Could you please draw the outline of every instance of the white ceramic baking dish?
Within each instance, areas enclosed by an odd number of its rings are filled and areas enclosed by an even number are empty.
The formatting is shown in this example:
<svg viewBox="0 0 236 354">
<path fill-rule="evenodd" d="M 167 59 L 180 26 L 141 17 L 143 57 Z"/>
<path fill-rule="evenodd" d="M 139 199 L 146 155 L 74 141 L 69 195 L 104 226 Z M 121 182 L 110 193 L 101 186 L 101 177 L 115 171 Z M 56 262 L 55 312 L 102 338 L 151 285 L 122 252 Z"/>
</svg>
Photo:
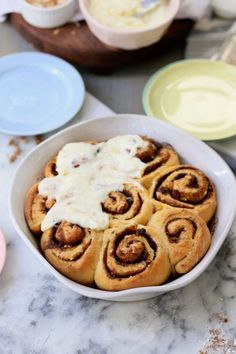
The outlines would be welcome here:
<svg viewBox="0 0 236 354">
<path fill-rule="evenodd" d="M 120 301 L 129 301 L 147 299 L 185 286 L 197 278 L 207 267 L 214 258 L 226 237 L 232 224 L 236 210 L 236 185 L 235 178 L 228 166 L 217 153 L 204 143 L 184 132 L 162 121 L 144 116 L 136 115 L 117 115 L 77 124 L 58 133 L 42 143 L 26 156 L 17 169 L 11 189 L 9 204 L 11 218 L 17 232 L 44 266 L 60 281 L 69 288 L 80 294 L 90 297 L 107 300 Z M 191 271 L 179 278 L 161 286 L 138 288 L 115 292 L 104 291 L 83 286 L 65 277 L 52 267 L 42 255 L 39 250 L 38 243 L 27 227 L 24 216 L 24 203 L 27 191 L 43 170 L 45 164 L 53 156 L 68 142 L 91 140 L 104 140 L 120 134 L 140 134 L 149 136 L 161 142 L 167 142 L 173 145 L 184 161 L 194 165 L 204 171 L 215 183 L 218 195 L 217 223 L 211 246 L 208 252 L 198 265 Z"/>
</svg>

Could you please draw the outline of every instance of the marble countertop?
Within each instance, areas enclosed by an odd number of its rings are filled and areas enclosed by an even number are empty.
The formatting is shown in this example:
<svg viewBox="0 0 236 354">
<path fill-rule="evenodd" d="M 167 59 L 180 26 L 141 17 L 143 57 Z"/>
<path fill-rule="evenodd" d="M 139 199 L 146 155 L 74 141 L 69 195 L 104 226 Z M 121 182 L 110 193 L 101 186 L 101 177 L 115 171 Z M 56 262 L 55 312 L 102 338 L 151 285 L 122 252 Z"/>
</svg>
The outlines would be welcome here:
<svg viewBox="0 0 236 354">
<path fill-rule="evenodd" d="M 9 218 L 7 207 L 7 198 L 13 173 L 22 157 L 35 146 L 36 142 L 35 138 L 14 138 L 15 143 L 23 151 L 15 162 L 10 163 L 8 159 L 14 159 L 16 146 L 12 145 L 11 137 L 0 134 L 0 178 L 1 182 L 0 205 L 0 225 L 7 237 L 7 260 L 0 278 L 0 354 L 118 354 L 122 353 L 165 354 L 190 354 L 194 353 L 215 354 L 232 353 L 236 352 L 236 319 L 235 315 L 236 299 L 236 222 L 221 250 L 206 272 L 192 284 L 183 289 L 145 301 L 129 303 L 114 303 L 91 299 L 80 296 L 67 289 L 52 276 L 31 253 L 27 247 L 15 232 Z M 77 118 L 84 119 L 92 115 L 87 106 L 91 107 L 91 96 L 87 96 L 86 107 Z M 105 108 L 101 106 L 97 111 L 97 115 L 102 114 Z"/>
</svg>

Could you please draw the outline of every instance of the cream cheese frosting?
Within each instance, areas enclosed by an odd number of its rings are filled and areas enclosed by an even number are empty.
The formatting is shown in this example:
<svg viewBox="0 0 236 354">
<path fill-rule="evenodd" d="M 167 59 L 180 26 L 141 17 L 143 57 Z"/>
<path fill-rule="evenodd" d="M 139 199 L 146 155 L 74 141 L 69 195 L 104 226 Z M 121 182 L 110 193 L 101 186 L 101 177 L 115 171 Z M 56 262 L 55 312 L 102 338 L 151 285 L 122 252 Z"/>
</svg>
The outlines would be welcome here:
<svg viewBox="0 0 236 354">
<path fill-rule="evenodd" d="M 136 29 L 154 26 L 163 20 L 167 14 L 168 2 L 167 0 L 161 0 L 160 4 L 156 6 L 150 5 L 150 11 L 142 15 L 143 8 L 141 5 L 142 0 L 111 0 L 107 1 L 101 0 L 90 0 L 88 3 L 88 8 L 91 14 L 95 19 L 104 24 L 110 27 L 124 29 Z"/>
<path fill-rule="evenodd" d="M 43 196 L 56 201 L 52 208 L 49 210 L 43 221 L 41 228 L 44 231 L 60 222 L 64 220 L 82 226 L 80 227 L 102 230 L 108 227 L 109 223 L 109 215 L 102 210 L 102 202 L 108 197 L 110 192 L 115 191 L 122 191 L 125 183 L 135 183 L 134 178 L 140 178 L 146 165 L 135 156 L 139 148 L 144 148 L 149 144 L 140 137 L 136 135 L 126 135 L 112 138 L 105 142 L 96 144 L 84 143 L 74 143 L 66 144 L 58 154 L 56 167 L 58 175 L 54 177 L 45 178 L 39 184 L 39 193 Z"/>
</svg>

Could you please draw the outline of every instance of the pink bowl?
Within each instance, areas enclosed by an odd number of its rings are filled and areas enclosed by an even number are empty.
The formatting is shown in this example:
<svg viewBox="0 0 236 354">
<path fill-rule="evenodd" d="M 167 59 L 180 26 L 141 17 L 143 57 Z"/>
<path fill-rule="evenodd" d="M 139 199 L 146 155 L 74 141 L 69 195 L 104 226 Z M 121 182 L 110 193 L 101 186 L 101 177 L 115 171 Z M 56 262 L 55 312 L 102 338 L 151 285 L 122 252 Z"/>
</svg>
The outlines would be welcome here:
<svg viewBox="0 0 236 354">
<path fill-rule="evenodd" d="M 6 244 L 4 236 L 1 230 L 0 231 L 0 274 L 2 270 L 5 262 L 6 256 Z"/>
</svg>

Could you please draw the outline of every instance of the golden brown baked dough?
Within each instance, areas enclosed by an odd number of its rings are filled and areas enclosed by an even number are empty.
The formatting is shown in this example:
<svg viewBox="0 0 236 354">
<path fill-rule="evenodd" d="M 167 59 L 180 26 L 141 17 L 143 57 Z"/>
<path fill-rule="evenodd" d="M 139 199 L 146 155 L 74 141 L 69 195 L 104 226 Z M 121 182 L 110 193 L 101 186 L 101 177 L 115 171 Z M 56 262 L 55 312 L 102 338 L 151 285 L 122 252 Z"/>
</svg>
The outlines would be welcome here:
<svg viewBox="0 0 236 354">
<path fill-rule="evenodd" d="M 153 228 L 141 225 L 134 224 L 132 225 L 124 226 L 107 230 L 104 235 L 102 249 L 97 267 L 95 273 L 95 282 L 98 287 L 105 290 L 121 290 L 138 287 L 157 285 L 164 283 L 168 278 L 170 273 L 171 267 L 164 239 Z"/>
<path fill-rule="evenodd" d="M 53 177 L 57 175 L 58 174 L 56 170 L 56 162 L 57 156 L 53 157 L 46 165 L 44 171 L 44 176 L 47 177 Z"/>
<path fill-rule="evenodd" d="M 178 209 L 172 208 L 170 209 L 165 209 L 154 214 L 148 225 L 154 227 L 157 233 L 166 237 L 173 274 L 183 274 L 189 271 L 200 261 L 207 251 L 211 242 L 211 236 L 208 228 L 205 222 L 196 212 L 185 209 Z"/>
<path fill-rule="evenodd" d="M 30 229 L 33 233 L 37 235 L 41 235 L 42 234 L 41 229 L 41 225 L 49 209 L 53 206 L 54 202 L 54 200 L 50 200 L 44 197 L 38 193 L 38 183 L 35 183 L 30 189 L 27 196 L 25 203 L 25 217 L 28 225 Z"/>
<path fill-rule="evenodd" d="M 97 232 L 90 229 L 84 229 L 76 225 L 73 225 L 64 221 L 57 227 L 52 228 L 44 232 L 41 238 L 41 248 L 46 258 L 57 270 L 71 279 L 82 284 L 93 286 L 94 275 L 102 240 L 102 232 Z"/>
<path fill-rule="evenodd" d="M 140 183 L 147 188 L 149 188 L 153 179 L 158 175 L 163 168 L 168 166 L 179 165 L 180 163 L 178 156 L 176 152 L 172 146 L 167 144 L 161 144 L 157 142 L 150 138 L 141 136 L 143 140 L 148 141 L 148 146 L 145 148 L 139 148 L 136 155 L 140 160 L 146 164 L 146 167 L 140 180 Z"/>
<path fill-rule="evenodd" d="M 108 198 L 103 202 L 102 206 L 104 211 L 109 214 L 110 218 L 110 226 L 120 225 L 120 222 L 130 222 L 143 224 L 145 225 L 151 217 L 153 210 L 153 205 L 151 199 L 149 198 L 147 190 L 141 186 L 139 187 L 135 185 L 129 184 L 125 184 L 123 191 L 117 191 L 111 192 Z"/>
<path fill-rule="evenodd" d="M 192 166 L 186 165 L 181 165 L 168 168 L 161 172 L 153 181 L 150 190 L 150 196 L 153 198 L 155 206 L 158 209 L 166 206 L 190 209 L 194 210 L 207 222 L 212 218 L 215 213 L 217 204 L 216 193 L 215 186 L 202 171 Z"/>
</svg>

